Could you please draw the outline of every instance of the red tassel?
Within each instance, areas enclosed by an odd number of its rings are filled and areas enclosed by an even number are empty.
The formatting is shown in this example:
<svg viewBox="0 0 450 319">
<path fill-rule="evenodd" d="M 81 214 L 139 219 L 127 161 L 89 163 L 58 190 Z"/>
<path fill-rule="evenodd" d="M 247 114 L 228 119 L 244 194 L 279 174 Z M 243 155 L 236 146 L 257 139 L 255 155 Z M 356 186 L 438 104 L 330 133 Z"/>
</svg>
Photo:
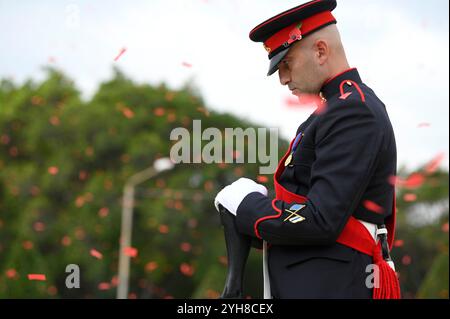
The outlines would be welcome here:
<svg viewBox="0 0 450 319">
<path fill-rule="evenodd" d="M 374 254 L 374 261 L 378 268 L 378 277 L 376 281 L 379 284 L 374 286 L 373 293 L 373 299 L 401 299 L 400 285 L 396 273 L 382 257 L 381 252 L 380 246 L 377 244 Z"/>
</svg>

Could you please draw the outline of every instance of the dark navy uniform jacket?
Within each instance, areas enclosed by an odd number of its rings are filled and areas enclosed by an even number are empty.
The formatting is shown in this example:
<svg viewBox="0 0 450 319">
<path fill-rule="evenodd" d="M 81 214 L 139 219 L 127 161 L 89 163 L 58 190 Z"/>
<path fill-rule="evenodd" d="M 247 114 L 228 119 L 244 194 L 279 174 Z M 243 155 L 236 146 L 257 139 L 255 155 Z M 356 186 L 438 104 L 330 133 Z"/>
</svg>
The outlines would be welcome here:
<svg viewBox="0 0 450 319">
<path fill-rule="evenodd" d="M 385 106 L 370 88 L 363 83 L 356 69 L 350 69 L 326 82 L 321 92 L 327 101 L 325 112 L 312 114 L 299 128 L 297 134 L 304 133 L 293 155 L 291 165 L 287 166 L 279 179 L 280 184 L 289 191 L 307 197 L 306 206 L 298 212 L 305 220 L 295 223 L 286 222 L 291 205 L 278 199 L 274 203 L 277 209 L 282 211 L 280 218 L 260 221 L 262 217 L 278 215 L 271 203 L 274 199 L 255 192 L 246 196 L 238 209 L 236 221 L 240 232 L 255 237 L 255 222 L 260 236 L 269 243 L 269 269 L 272 293 L 275 298 L 371 298 L 371 290 L 366 285 L 366 266 L 372 263 L 371 257 L 335 242 L 350 216 L 375 224 L 383 224 L 386 217 L 391 215 L 395 187 L 390 183 L 390 177 L 396 174 L 396 145 L 393 130 Z"/>
</svg>

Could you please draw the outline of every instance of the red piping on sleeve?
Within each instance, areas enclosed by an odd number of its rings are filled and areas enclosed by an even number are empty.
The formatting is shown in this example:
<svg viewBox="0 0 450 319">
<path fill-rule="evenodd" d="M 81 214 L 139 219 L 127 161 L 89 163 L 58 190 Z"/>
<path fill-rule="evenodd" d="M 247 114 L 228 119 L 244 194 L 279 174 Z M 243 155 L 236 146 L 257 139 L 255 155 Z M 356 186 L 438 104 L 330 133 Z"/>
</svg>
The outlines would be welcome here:
<svg viewBox="0 0 450 319">
<path fill-rule="evenodd" d="M 274 199 L 273 201 L 272 199 L 272 208 L 279 213 L 276 215 L 267 216 L 260 218 L 255 222 L 254 226 L 254 230 L 255 234 L 258 239 L 262 239 L 258 230 L 258 227 L 260 223 L 266 220 L 279 218 L 282 214 L 282 211 L 278 208 L 276 207 L 275 203 L 277 200 L 278 199 Z"/>
</svg>

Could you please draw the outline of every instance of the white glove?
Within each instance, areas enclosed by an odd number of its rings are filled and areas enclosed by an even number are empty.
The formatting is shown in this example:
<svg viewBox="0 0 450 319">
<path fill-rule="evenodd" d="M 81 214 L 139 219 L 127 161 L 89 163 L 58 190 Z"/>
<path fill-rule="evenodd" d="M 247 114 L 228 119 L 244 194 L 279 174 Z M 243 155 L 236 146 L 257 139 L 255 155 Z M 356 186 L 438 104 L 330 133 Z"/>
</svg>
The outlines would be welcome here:
<svg viewBox="0 0 450 319">
<path fill-rule="evenodd" d="M 268 192 L 265 186 L 257 183 L 250 179 L 246 178 L 240 178 L 240 179 L 222 189 L 216 196 L 214 203 L 218 212 L 219 210 L 219 203 L 231 213 L 236 216 L 237 209 L 245 197 L 249 194 L 253 192 L 258 192 L 266 196 Z"/>
</svg>

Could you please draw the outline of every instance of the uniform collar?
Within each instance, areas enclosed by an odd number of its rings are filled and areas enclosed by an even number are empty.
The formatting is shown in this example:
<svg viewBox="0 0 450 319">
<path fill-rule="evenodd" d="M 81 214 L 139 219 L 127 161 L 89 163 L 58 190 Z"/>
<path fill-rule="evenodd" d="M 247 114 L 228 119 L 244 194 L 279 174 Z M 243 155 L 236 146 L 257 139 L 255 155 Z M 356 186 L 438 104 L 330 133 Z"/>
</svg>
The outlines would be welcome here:
<svg viewBox="0 0 450 319">
<path fill-rule="evenodd" d="M 347 80 L 352 81 L 358 84 L 363 83 L 356 68 L 352 68 L 340 73 L 329 79 L 323 84 L 320 94 L 322 98 L 328 99 L 335 95 L 340 93 L 340 85 L 342 82 Z"/>
</svg>

